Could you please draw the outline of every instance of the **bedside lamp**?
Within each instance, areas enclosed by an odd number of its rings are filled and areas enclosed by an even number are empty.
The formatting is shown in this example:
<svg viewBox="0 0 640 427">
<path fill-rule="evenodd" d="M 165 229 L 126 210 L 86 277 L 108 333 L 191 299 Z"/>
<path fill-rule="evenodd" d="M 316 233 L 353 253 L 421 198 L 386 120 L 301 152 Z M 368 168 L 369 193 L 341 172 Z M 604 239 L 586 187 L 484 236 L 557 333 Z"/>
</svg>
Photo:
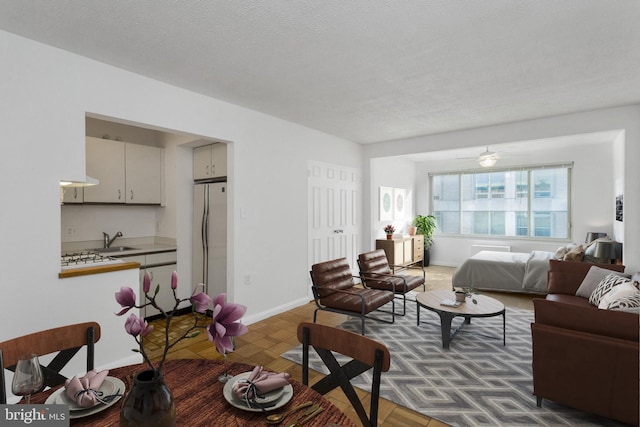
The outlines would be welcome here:
<svg viewBox="0 0 640 427">
<path fill-rule="evenodd" d="M 607 235 L 607 233 L 597 232 L 588 232 L 586 236 L 585 243 L 590 243 L 590 242 L 599 238 L 606 237 Z"/>
<path fill-rule="evenodd" d="M 598 241 L 595 246 L 594 257 L 600 259 L 604 263 L 610 264 L 611 262 L 616 263 L 622 259 L 622 243 L 614 241 Z"/>
</svg>

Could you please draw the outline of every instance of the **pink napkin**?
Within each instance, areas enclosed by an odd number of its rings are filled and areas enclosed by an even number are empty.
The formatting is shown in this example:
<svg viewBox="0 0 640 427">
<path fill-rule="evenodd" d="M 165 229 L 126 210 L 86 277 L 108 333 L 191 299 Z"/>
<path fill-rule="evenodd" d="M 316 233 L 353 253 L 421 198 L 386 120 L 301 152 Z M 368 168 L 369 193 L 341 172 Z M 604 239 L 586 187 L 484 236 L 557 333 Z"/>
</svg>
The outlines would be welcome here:
<svg viewBox="0 0 640 427">
<path fill-rule="evenodd" d="M 279 373 L 264 371 L 262 366 L 256 366 L 247 379 L 243 379 L 235 383 L 232 390 L 233 394 L 241 399 L 248 398 L 250 399 L 254 397 L 254 389 L 259 396 L 282 387 L 290 383 L 289 382 L 290 374 L 285 372 Z"/>
<path fill-rule="evenodd" d="M 80 407 L 90 407 L 95 405 L 97 400 L 94 391 L 97 392 L 102 384 L 109 371 L 105 370 L 98 372 L 95 370 L 91 370 L 84 375 L 83 377 L 79 378 L 75 376 L 65 381 L 66 392 L 67 396 L 76 402 Z"/>
</svg>

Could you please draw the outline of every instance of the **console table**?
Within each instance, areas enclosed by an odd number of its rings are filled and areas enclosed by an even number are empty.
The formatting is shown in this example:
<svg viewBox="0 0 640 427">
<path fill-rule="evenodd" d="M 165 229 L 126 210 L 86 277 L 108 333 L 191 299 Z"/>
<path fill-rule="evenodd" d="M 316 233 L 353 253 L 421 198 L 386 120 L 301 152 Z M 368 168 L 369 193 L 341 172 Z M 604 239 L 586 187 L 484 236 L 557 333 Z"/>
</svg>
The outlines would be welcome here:
<svg viewBox="0 0 640 427">
<path fill-rule="evenodd" d="M 376 249 L 383 249 L 385 253 L 393 274 L 398 271 L 411 267 L 424 267 L 424 235 L 416 235 L 411 237 L 392 239 L 380 239 L 376 240 Z"/>
</svg>

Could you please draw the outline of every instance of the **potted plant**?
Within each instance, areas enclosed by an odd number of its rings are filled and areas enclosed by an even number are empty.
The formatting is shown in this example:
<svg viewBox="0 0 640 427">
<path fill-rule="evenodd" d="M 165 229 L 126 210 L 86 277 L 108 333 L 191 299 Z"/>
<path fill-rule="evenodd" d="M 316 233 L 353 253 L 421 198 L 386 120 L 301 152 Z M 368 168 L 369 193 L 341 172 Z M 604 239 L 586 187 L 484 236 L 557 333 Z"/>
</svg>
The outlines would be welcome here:
<svg viewBox="0 0 640 427">
<path fill-rule="evenodd" d="M 437 226 L 436 221 L 436 217 L 432 215 L 419 215 L 414 218 L 413 223 L 417 228 L 417 234 L 421 234 L 424 235 L 424 266 L 428 266 L 430 261 L 429 250 L 430 247 L 433 243 L 433 235 L 435 230 Z"/>
<path fill-rule="evenodd" d="M 388 240 L 391 240 L 395 231 L 395 227 L 391 224 L 389 224 L 383 228 L 386 234 Z"/>
<path fill-rule="evenodd" d="M 462 302 L 466 302 L 465 301 L 468 296 L 474 304 L 477 304 L 477 300 L 473 297 L 474 293 L 473 287 L 464 287 L 459 289 L 455 289 L 455 293 L 456 301 Z"/>
</svg>

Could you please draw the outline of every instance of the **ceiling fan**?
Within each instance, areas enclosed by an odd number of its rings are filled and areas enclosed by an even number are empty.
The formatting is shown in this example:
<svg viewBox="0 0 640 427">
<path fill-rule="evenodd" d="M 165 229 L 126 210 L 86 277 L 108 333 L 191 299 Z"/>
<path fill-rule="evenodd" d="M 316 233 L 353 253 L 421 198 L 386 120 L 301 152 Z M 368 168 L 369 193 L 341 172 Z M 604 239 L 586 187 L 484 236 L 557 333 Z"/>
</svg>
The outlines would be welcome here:
<svg viewBox="0 0 640 427">
<path fill-rule="evenodd" d="M 487 145 L 486 151 L 480 154 L 477 160 L 481 167 L 491 167 L 495 165 L 497 161 L 500 157 L 499 156 L 496 152 L 490 151 L 489 152 L 489 148 Z"/>
<path fill-rule="evenodd" d="M 458 159 L 474 160 L 482 167 L 490 167 L 494 166 L 501 157 L 497 152 L 490 151 L 488 145 L 485 151 L 481 153 L 476 157 L 458 157 Z"/>
</svg>

